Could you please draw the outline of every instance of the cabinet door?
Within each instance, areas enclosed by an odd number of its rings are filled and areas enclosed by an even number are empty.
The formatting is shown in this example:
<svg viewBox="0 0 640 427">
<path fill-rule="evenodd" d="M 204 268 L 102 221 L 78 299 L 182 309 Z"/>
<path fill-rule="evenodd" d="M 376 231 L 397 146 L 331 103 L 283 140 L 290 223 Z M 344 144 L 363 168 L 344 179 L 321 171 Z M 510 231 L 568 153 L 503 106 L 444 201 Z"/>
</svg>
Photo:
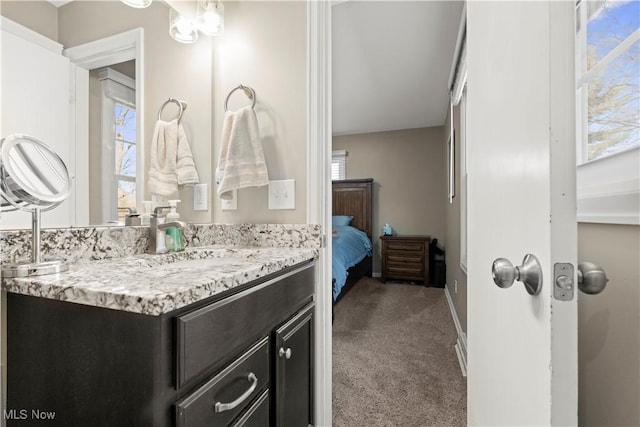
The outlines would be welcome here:
<svg viewBox="0 0 640 427">
<path fill-rule="evenodd" d="M 314 303 L 311 303 L 275 331 L 274 361 L 275 409 L 275 426 L 280 427 L 305 427 L 313 423 L 313 343 L 314 339 L 313 322 L 313 315 Z"/>
</svg>

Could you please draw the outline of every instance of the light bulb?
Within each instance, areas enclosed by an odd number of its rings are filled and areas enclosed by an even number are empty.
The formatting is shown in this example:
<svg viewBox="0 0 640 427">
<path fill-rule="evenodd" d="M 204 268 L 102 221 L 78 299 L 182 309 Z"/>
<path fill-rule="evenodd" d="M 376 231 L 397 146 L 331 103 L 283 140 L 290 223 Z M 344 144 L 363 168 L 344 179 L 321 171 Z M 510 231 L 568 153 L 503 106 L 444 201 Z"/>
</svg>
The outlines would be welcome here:
<svg viewBox="0 0 640 427">
<path fill-rule="evenodd" d="M 170 27 L 169 32 L 171 37 L 175 40 L 184 43 L 195 43 L 198 39 L 198 33 L 194 22 L 183 16 L 171 8 L 170 13 Z"/>
<path fill-rule="evenodd" d="M 198 3 L 196 18 L 197 28 L 205 34 L 212 36 L 223 34 L 224 24 L 224 7 L 220 1 L 208 0 L 200 0 Z"/>
</svg>

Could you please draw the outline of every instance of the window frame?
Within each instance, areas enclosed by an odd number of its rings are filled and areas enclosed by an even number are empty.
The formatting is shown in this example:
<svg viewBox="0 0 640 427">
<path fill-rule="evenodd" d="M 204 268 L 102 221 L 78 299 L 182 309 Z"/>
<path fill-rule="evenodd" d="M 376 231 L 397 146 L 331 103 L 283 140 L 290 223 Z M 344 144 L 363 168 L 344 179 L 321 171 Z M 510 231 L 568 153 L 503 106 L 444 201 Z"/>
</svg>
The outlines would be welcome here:
<svg viewBox="0 0 640 427">
<path fill-rule="evenodd" d="M 587 35 L 587 13 L 584 0 L 576 3 L 576 19 L 583 23 L 579 30 L 576 24 L 576 152 L 577 176 L 576 185 L 578 222 L 640 225 L 640 165 L 640 147 L 635 147 L 599 158 L 587 161 L 588 123 L 588 93 L 584 88 L 595 76 L 632 47 L 640 38 L 640 27 L 609 52 L 588 70 L 586 63 Z"/>
<path fill-rule="evenodd" d="M 134 177 L 115 173 L 115 156 L 114 143 L 116 139 L 115 126 L 115 107 L 117 103 L 136 110 L 136 115 L 139 113 L 136 108 L 135 84 L 134 80 L 110 68 L 105 68 L 98 73 L 98 77 L 101 81 L 102 88 L 101 135 L 101 165 L 102 199 L 101 210 L 103 223 L 107 223 L 120 220 L 122 216 L 118 210 L 118 181 L 124 181 L 136 183 L 136 208 L 140 205 L 139 201 L 141 196 L 138 192 L 138 172 Z M 140 155 L 139 151 L 141 147 L 138 141 L 134 141 L 136 148 L 136 159 Z"/>
<path fill-rule="evenodd" d="M 332 150 L 331 171 L 331 176 L 332 180 L 345 180 L 347 175 L 346 171 L 347 167 L 346 162 L 348 154 L 345 150 Z M 338 172 L 337 176 L 334 176 L 334 164 L 337 164 Z"/>
</svg>

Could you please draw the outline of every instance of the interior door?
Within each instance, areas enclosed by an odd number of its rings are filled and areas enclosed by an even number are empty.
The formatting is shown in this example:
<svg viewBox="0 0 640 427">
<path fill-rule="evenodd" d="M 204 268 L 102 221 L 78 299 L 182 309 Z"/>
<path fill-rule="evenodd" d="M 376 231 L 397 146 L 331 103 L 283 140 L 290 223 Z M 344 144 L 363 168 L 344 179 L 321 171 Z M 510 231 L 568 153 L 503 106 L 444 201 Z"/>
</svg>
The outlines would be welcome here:
<svg viewBox="0 0 640 427">
<path fill-rule="evenodd" d="M 36 137 L 52 148 L 64 161 L 72 176 L 74 169 L 69 121 L 69 60 L 60 54 L 63 46 L 32 32 L 2 17 L 1 49 L 2 53 L 1 74 L 1 139 L 17 132 Z M 42 227 L 63 227 L 75 224 L 73 196 L 52 210 L 42 214 Z M 28 228 L 31 224 L 31 215 L 23 211 L 3 213 L 1 229 Z"/>
<path fill-rule="evenodd" d="M 467 2 L 468 83 L 467 92 L 468 201 L 468 418 L 469 425 L 577 425 L 577 290 L 567 302 L 554 298 L 554 263 L 569 263 L 576 267 L 574 61 L 574 2 L 553 2 Z M 533 254 L 540 261 L 543 283 L 538 295 L 530 295 L 519 280 L 504 290 L 492 281 L 492 262 L 502 256 L 518 266 L 526 254 Z M 575 282 L 577 274 L 569 272 L 566 276 Z"/>
</svg>

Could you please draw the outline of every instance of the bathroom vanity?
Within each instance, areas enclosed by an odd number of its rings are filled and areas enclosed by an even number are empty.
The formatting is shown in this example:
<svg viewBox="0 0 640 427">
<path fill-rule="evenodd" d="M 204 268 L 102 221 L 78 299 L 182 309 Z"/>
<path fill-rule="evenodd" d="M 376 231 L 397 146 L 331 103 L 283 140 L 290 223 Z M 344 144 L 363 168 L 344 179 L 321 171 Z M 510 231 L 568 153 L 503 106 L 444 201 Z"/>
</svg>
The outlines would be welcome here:
<svg viewBox="0 0 640 427">
<path fill-rule="evenodd" d="M 72 267 L 68 273 L 48 277 L 6 280 L 7 298 L 7 399 L 8 425 L 47 424 L 34 418 L 39 413 L 54 413 L 56 420 L 48 425 L 83 426 L 307 426 L 313 424 L 313 373 L 315 249 L 251 248 L 220 252 L 192 251 L 178 259 L 162 255 L 162 263 L 150 256 L 91 262 Z"/>
</svg>

